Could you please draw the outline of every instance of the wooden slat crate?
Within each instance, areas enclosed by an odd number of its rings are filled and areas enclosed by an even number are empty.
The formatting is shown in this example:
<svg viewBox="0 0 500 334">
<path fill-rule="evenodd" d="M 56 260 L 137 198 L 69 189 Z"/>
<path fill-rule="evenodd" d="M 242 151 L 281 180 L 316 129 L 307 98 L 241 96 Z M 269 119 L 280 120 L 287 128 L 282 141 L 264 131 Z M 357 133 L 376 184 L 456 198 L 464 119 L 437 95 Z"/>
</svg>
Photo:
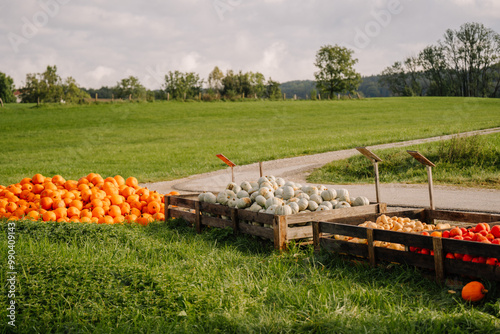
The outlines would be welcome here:
<svg viewBox="0 0 500 334">
<path fill-rule="evenodd" d="M 195 226 L 197 232 L 201 232 L 204 225 L 218 228 L 231 227 L 236 231 L 273 240 L 275 248 L 281 250 L 285 249 L 287 244 L 291 240 L 303 240 L 312 239 L 313 235 L 312 226 L 312 221 L 319 220 L 325 220 L 356 215 L 383 213 L 387 211 L 386 203 L 379 203 L 362 206 L 317 212 L 306 213 L 284 216 L 252 212 L 248 210 L 232 208 L 223 205 L 201 202 L 197 200 L 173 196 L 165 196 L 165 218 L 182 218 Z"/>
<path fill-rule="evenodd" d="M 324 250 L 363 257 L 368 259 L 373 267 L 380 261 L 404 263 L 421 268 L 434 270 L 438 281 L 443 281 L 446 276 L 453 275 L 462 275 L 479 277 L 484 279 L 500 281 L 500 266 L 495 266 L 445 258 L 447 253 L 468 254 L 472 256 L 479 256 L 500 258 L 500 246 L 491 244 L 427 236 L 416 234 L 368 228 L 357 226 L 367 220 L 375 221 L 381 215 L 364 215 L 335 219 L 327 221 L 313 221 L 313 242 L 316 251 Z M 435 220 L 457 222 L 475 224 L 481 222 L 486 222 L 493 226 L 497 221 L 500 225 L 500 215 L 425 209 L 391 212 L 390 215 L 420 220 L 424 222 L 431 222 Z M 402 244 L 406 246 L 406 251 L 395 250 L 374 246 L 374 241 L 381 241 Z M 334 239 L 331 235 L 340 235 L 358 238 L 367 240 L 367 244 L 361 244 Z M 434 256 L 422 254 L 409 251 L 409 247 L 427 248 L 434 251 Z"/>
</svg>

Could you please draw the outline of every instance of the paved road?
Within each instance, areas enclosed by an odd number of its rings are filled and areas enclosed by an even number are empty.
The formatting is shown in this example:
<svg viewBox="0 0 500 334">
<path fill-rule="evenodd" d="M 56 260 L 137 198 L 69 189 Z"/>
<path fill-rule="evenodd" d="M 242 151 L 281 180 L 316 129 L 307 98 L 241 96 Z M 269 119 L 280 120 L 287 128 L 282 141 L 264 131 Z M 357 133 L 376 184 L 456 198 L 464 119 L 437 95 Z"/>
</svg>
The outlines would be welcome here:
<svg viewBox="0 0 500 334">
<path fill-rule="evenodd" d="M 434 186 L 434 203 L 436 208 L 443 209 L 450 209 L 500 213 L 500 190 L 494 190 L 445 186 Z M 307 175 L 314 169 L 334 160 L 345 159 L 359 153 L 356 149 L 351 149 L 276 160 L 263 163 L 264 175 L 280 176 L 288 180 L 305 184 Z M 184 193 L 207 191 L 221 191 L 231 180 L 231 173 L 230 168 L 218 171 L 196 175 L 177 180 L 145 184 L 150 189 L 164 194 L 174 190 Z M 392 206 L 429 207 L 429 190 L 428 185 L 382 184 L 380 188 L 380 200 Z M 324 184 L 328 187 L 336 189 L 342 187 L 348 189 L 353 196 L 364 195 L 372 201 L 376 200 L 374 184 L 353 185 L 331 184 Z M 255 164 L 234 167 L 235 180 L 238 184 L 245 180 L 256 180 L 260 177 L 259 166 L 256 162 Z M 394 147 L 403 147 L 423 143 L 449 139 L 455 135 L 449 135 L 373 146 L 366 147 L 371 150 L 375 150 Z M 500 132 L 500 128 L 496 128 L 463 133 L 459 136 L 468 136 L 478 134 L 487 134 Z M 422 172 L 425 173 L 424 166 Z"/>
</svg>

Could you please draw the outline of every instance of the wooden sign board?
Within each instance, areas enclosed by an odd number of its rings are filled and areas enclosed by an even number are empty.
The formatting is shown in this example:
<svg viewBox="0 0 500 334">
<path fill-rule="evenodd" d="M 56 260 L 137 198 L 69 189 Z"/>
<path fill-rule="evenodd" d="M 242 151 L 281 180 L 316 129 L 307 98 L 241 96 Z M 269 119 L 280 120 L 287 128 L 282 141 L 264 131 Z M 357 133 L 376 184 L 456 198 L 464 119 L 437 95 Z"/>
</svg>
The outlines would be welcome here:
<svg viewBox="0 0 500 334">
<path fill-rule="evenodd" d="M 408 153 L 412 156 L 418 161 L 422 164 L 431 167 L 435 167 L 435 164 L 433 163 L 424 156 L 417 151 L 412 151 L 408 150 L 407 153 Z"/>
<path fill-rule="evenodd" d="M 222 154 L 217 154 L 216 156 L 229 166 L 232 167 L 236 166 L 235 164 Z"/>
<path fill-rule="evenodd" d="M 371 151 L 365 147 L 356 147 L 357 150 L 362 154 L 374 162 L 380 162 L 383 160 L 380 158 L 375 154 Z"/>
</svg>

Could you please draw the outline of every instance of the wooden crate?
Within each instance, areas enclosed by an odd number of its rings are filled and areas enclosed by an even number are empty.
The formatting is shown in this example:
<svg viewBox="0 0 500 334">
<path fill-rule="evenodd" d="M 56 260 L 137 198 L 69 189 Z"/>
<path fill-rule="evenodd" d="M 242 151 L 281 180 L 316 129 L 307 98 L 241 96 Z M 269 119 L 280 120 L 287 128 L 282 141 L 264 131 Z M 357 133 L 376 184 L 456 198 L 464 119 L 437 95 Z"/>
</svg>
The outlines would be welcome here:
<svg viewBox="0 0 500 334">
<path fill-rule="evenodd" d="M 288 242 L 292 240 L 305 240 L 310 239 L 311 244 L 313 235 L 312 226 L 312 221 L 319 220 L 325 220 L 356 215 L 383 213 L 387 211 L 387 206 L 383 203 L 369 204 L 371 205 L 307 213 L 302 213 L 285 216 L 254 212 L 243 209 L 232 208 L 218 204 L 213 204 L 176 196 L 165 196 L 165 218 L 182 218 L 195 226 L 197 232 L 201 233 L 203 226 L 219 227 L 220 228 L 229 227 L 238 232 L 273 240 L 275 248 L 281 250 L 285 249 Z"/>
<path fill-rule="evenodd" d="M 447 253 L 453 253 L 468 254 L 472 256 L 479 256 L 500 258 L 500 247 L 497 245 L 428 236 L 417 234 L 367 228 L 356 226 L 368 220 L 375 221 L 380 214 L 374 215 L 364 215 L 313 222 L 313 236 L 315 251 L 325 250 L 367 258 L 372 266 L 376 266 L 377 262 L 381 261 L 403 263 L 426 269 L 434 270 L 438 281 L 443 281 L 446 276 L 453 275 L 460 275 L 473 276 L 490 280 L 500 281 L 500 266 L 495 266 L 445 258 Z M 431 222 L 435 220 L 467 223 L 474 224 L 481 222 L 486 222 L 492 225 L 500 221 L 500 215 L 492 214 L 422 209 L 392 212 L 390 216 L 407 217 L 413 219 L 418 219 L 424 222 Z M 375 241 L 381 241 L 402 244 L 406 246 L 406 251 L 402 251 L 373 246 Z M 331 235 L 343 235 L 367 240 L 367 244 L 360 244 L 333 239 Z M 426 255 L 408 251 L 410 246 L 434 250 L 434 255 Z"/>
</svg>

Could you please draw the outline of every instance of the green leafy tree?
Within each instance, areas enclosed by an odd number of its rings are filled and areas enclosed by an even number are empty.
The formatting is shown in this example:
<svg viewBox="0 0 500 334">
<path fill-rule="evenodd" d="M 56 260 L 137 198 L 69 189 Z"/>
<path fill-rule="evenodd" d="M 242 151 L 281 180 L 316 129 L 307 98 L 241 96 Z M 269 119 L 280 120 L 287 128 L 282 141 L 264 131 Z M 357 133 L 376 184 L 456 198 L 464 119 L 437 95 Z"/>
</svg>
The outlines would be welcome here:
<svg viewBox="0 0 500 334">
<path fill-rule="evenodd" d="M 202 89 L 203 79 L 200 79 L 199 75 L 193 72 L 188 72 L 184 73 L 179 71 L 172 72 L 170 70 L 166 76 L 165 74 L 165 82 L 163 87 L 165 91 L 165 93 L 169 93 L 172 98 L 177 99 L 192 99 L 197 98 Z"/>
<path fill-rule="evenodd" d="M 272 100 L 281 99 L 282 94 L 280 86 L 280 83 L 269 78 L 269 80 L 267 81 L 265 93 L 265 97 L 270 99 Z"/>
<path fill-rule="evenodd" d="M 43 102 L 50 103 L 61 102 L 64 98 L 64 91 L 61 77 L 57 73 L 57 66 L 48 66 L 44 73 L 27 74 L 25 86 L 21 89 L 22 97 L 22 101 L 28 103 Z"/>
<path fill-rule="evenodd" d="M 337 45 L 333 46 L 329 45 L 325 45 L 320 48 L 316 55 L 315 65 L 318 69 L 318 71 L 314 73 L 318 90 L 324 94 L 328 94 L 332 96 L 336 93 L 343 93 L 356 91 L 361 81 L 361 75 L 354 70 L 354 66 L 358 60 L 352 57 L 354 51 Z"/>
<path fill-rule="evenodd" d="M 213 93 L 217 94 L 221 94 L 223 87 L 223 82 L 224 76 L 223 72 L 218 68 L 220 67 L 215 66 L 215 68 L 210 73 L 208 77 L 208 84 L 209 88 Z"/>
<path fill-rule="evenodd" d="M 62 85 L 63 95 L 63 100 L 66 102 L 71 103 L 75 103 L 80 102 L 87 98 L 90 98 L 90 95 L 80 88 L 73 77 L 68 77 Z"/>
<path fill-rule="evenodd" d="M 147 96 L 147 92 L 145 87 L 141 84 L 138 78 L 133 76 L 128 77 L 123 79 L 115 86 L 113 90 L 116 97 L 119 98 L 128 99 L 129 97 L 136 100 L 145 100 Z"/>
<path fill-rule="evenodd" d="M 16 99 L 13 93 L 14 89 L 14 82 L 12 78 L 1 72 L 0 73 L 0 97 L 4 104 L 5 103 L 9 103 L 16 102 Z"/>
</svg>

